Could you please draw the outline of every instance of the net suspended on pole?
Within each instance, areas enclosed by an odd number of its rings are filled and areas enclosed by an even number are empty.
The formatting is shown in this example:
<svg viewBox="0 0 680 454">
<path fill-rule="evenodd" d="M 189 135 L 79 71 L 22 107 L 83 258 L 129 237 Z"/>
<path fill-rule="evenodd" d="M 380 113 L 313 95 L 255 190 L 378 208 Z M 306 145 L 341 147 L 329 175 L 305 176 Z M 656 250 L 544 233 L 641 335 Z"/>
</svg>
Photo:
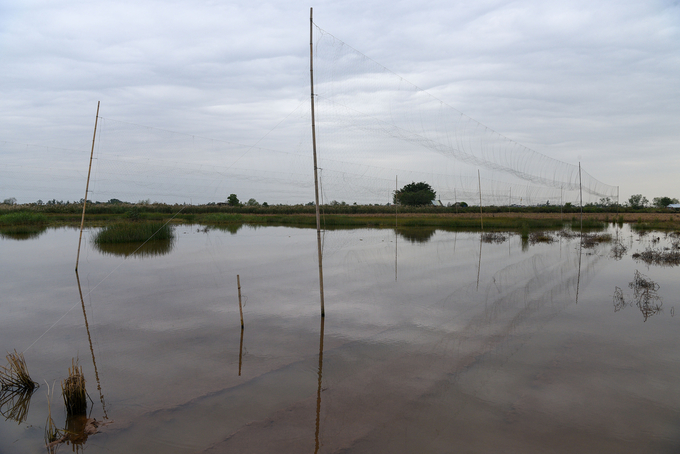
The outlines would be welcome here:
<svg viewBox="0 0 680 454">
<path fill-rule="evenodd" d="M 505 176 L 509 184 L 523 183 L 546 189 L 543 195 L 533 194 L 539 200 L 558 199 L 560 190 L 567 191 L 567 200 L 574 200 L 579 191 L 579 171 L 578 166 L 555 159 L 517 143 L 450 106 L 409 82 L 317 26 L 315 44 L 315 79 L 317 98 L 317 122 L 319 126 L 320 156 L 324 169 L 329 171 L 328 160 L 339 160 L 357 163 L 368 163 L 380 167 L 402 162 L 410 169 L 424 171 L 442 168 L 442 161 L 434 155 L 439 155 L 456 163 L 453 175 L 473 175 L 474 168 L 483 168 Z M 593 199 L 616 199 L 616 187 L 601 182 L 583 170 L 581 176 L 583 192 Z"/>
</svg>

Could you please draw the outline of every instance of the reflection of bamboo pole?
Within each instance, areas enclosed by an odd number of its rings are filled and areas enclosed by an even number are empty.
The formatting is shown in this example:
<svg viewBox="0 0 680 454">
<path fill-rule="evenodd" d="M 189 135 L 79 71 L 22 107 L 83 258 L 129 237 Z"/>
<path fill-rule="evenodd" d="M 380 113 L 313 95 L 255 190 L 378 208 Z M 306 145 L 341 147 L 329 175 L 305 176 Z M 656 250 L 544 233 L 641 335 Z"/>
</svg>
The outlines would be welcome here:
<svg viewBox="0 0 680 454">
<path fill-rule="evenodd" d="M 325 319 L 321 317 L 320 330 L 319 353 L 318 378 L 317 396 L 316 415 L 315 442 L 315 454 L 317 454 L 319 450 L 320 444 L 319 438 L 320 426 L 320 413 L 321 403 L 322 381 L 323 353 L 324 329 L 324 323 Z"/>
<path fill-rule="evenodd" d="M 244 323 L 242 305 L 241 294 L 240 277 L 238 274 L 237 277 L 238 294 L 239 304 L 240 316 L 241 324 L 241 328 L 243 331 L 244 327 Z"/>
<path fill-rule="evenodd" d="M 478 266 L 477 285 L 477 291 L 479 287 L 480 272 L 481 268 L 482 245 L 482 235 L 484 234 L 480 234 L 480 244 L 479 259 Z"/>
<path fill-rule="evenodd" d="M 581 240 L 579 248 L 579 253 L 578 274 L 577 279 L 576 300 L 576 304 L 578 304 L 578 300 L 580 283 L 581 263 L 581 258 L 583 241 Z"/>
<path fill-rule="evenodd" d="M 84 318 L 90 349 L 92 357 L 96 381 L 97 381 L 97 388 L 99 392 L 103 411 L 104 415 L 104 419 L 108 419 L 107 412 L 105 406 L 105 402 L 104 397 L 102 393 L 100 381 L 92 342 L 89 327 L 82 291 L 81 285 L 79 279 L 79 274 L 76 268 L 76 275 L 79 293 L 80 294 L 81 304 L 83 311 Z"/>
<path fill-rule="evenodd" d="M 239 377 L 241 374 L 242 360 L 243 344 L 244 334 L 244 330 L 243 328 L 241 329 L 240 342 L 239 362 L 239 369 L 238 373 Z"/>
<path fill-rule="evenodd" d="M 89 188 L 89 184 L 91 171 L 91 166 L 93 157 L 93 153 L 95 144 L 96 132 L 98 119 L 98 115 L 100 104 L 99 100 L 98 102 L 96 117 L 93 138 L 87 179 L 85 197 L 83 203 L 83 209 L 80 230 L 79 240 L 78 244 L 77 259 L 75 268 L 76 272 L 78 270 L 79 256 L 80 252 L 85 213 L 88 192 Z"/>
</svg>

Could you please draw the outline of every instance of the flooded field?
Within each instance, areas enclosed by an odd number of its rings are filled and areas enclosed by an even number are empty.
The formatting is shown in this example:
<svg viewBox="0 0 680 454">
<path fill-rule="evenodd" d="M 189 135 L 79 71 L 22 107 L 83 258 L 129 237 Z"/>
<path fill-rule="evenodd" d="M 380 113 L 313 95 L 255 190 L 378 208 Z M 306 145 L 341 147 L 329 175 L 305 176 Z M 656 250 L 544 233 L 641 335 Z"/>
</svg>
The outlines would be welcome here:
<svg viewBox="0 0 680 454">
<path fill-rule="evenodd" d="M 325 319 L 320 318 L 316 234 L 314 230 L 282 227 L 216 229 L 193 225 L 176 227 L 174 241 L 150 243 L 143 248 L 98 246 L 92 242 L 95 228 L 86 232 L 77 278 L 74 272 L 78 232 L 70 228 L 50 229 L 25 236 L 4 234 L 0 238 L 0 348 L 23 353 L 32 379 L 41 386 L 26 398 L 5 393 L 0 401 L 0 454 L 43 452 L 48 421 L 48 388 L 54 387 L 50 416 L 68 443 L 52 445 L 55 450 L 99 452 L 228 453 L 377 453 L 574 453 L 677 453 L 680 449 L 680 315 L 680 279 L 674 262 L 645 262 L 645 252 L 672 253 L 679 238 L 665 233 L 640 234 L 611 226 L 612 241 L 580 241 L 579 235 L 493 235 L 435 230 L 334 230 L 324 235 Z M 66 417 L 60 387 L 74 358 L 82 367 L 91 400 L 85 422 Z M 240 278 L 245 329 L 240 324 L 237 274 Z"/>
</svg>

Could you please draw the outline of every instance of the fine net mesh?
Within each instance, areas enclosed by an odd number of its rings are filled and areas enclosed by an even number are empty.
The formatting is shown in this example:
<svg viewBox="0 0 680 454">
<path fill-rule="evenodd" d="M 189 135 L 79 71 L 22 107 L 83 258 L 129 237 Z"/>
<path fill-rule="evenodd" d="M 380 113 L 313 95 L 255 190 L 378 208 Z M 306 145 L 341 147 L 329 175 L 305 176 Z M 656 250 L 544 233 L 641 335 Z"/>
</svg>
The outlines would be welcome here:
<svg viewBox="0 0 680 454">
<path fill-rule="evenodd" d="M 453 202 L 458 195 L 469 203 L 478 203 L 480 190 L 477 169 L 486 177 L 481 180 L 482 203 L 492 205 L 554 203 L 567 202 L 578 203 L 580 179 L 583 187 L 584 203 L 595 202 L 602 198 L 613 200 L 617 197 L 617 188 L 599 181 L 582 169 L 579 180 L 579 167 L 550 157 L 519 144 L 460 112 L 377 63 L 320 28 L 314 27 L 314 76 L 318 133 L 319 167 L 323 168 L 326 197 L 336 198 L 349 188 L 375 193 L 383 193 L 393 187 L 396 174 L 401 182 L 426 181 L 434 188 L 442 202 Z"/>
</svg>

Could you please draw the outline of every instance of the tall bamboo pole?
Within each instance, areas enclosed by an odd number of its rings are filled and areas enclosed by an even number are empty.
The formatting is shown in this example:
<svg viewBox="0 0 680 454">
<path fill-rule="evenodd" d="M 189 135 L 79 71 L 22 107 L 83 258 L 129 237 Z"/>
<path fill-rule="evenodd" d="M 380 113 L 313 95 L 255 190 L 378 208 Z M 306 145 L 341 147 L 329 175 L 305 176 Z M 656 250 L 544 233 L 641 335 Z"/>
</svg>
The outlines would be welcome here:
<svg viewBox="0 0 680 454">
<path fill-rule="evenodd" d="M 580 217 L 581 231 L 581 235 L 582 237 L 583 223 L 583 212 L 582 191 L 582 184 L 581 169 L 581 165 L 579 161 L 579 180 L 580 200 Z"/>
<path fill-rule="evenodd" d="M 480 220 L 481 230 L 483 230 L 483 221 L 482 204 L 481 185 L 481 181 L 480 172 L 478 168 L 478 175 L 479 189 L 480 209 Z"/>
<path fill-rule="evenodd" d="M 398 187 L 398 175 L 396 175 L 395 178 L 395 196 L 394 200 L 395 206 L 395 228 L 398 228 L 398 201 L 397 197 Z"/>
<path fill-rule="evenodd" d="M 93 157 L 93 153 L 95 144 L 96 132 L 98 120 L 98 114 L 100 105 L 100 101 L 98 101 L 95 123 L 92 143 L 90 160 L 89 164 L 87 180 L 86 185 L 85 197 L 83 203 L 83 207 L 80 230 L 78 247 L 76 264 L 75 271 L 77 272 L 78 268 L 80 251 L 82 238 L 82 234 L 84 225 L 84 221 L 87 199 L 89 188 L 89 184 L 91 172 L 91 168 Z"/>
<path fill-rule="evenodd" d="M 316 146 L 314 99 L 313 63 L 313 8 L 310 8 L 310 76 L 311 98 L 311 109 L 312 129 L 313 151 L 314 173 L 316 212 L 317 240 L 319 275 L 320 295 L 321 316 L 325 318 L 324 295 L 323 280 L 322 257 L 320 225 L 319 193 L 317 157 Z"/>
</svg>

